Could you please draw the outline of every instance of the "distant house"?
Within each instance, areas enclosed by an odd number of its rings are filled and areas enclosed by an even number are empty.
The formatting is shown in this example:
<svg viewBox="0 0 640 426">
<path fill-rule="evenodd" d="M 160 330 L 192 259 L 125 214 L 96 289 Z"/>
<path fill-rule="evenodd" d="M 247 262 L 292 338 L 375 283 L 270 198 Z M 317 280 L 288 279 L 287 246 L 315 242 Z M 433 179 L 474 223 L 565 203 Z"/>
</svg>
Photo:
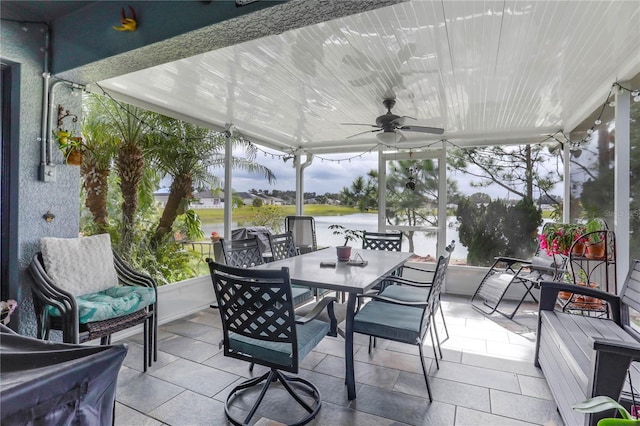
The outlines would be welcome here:
<svg viewBox="0 0 640 426">
<path fill-rule="evenodd" d="M 215 197 L 209 189 L 204 191 L 200 191 L 193 194 L 194 201 L 191 203 L 191 207 L 196 209 L 199 208 L 223 208 L 223 203 L 220 197 Z"/>
<path fill-rule="evenodd" d="M 154 198 L 158 206 L 164 208 L 166 205 L 168 198 L 170 190 L 169 188 L 165 187 L 164 187 L 157 190 L 153 193 Z"/>
<path fill-rule="evenodd" d="M 235 194 L 234 192 L 234 197 L 238 197 L 242 199 L 244 204 L 247 205 L 252 205 L 253 201 L 256 197 L 256 195 L 246 192 L 236 192 Z"/>
</svg>

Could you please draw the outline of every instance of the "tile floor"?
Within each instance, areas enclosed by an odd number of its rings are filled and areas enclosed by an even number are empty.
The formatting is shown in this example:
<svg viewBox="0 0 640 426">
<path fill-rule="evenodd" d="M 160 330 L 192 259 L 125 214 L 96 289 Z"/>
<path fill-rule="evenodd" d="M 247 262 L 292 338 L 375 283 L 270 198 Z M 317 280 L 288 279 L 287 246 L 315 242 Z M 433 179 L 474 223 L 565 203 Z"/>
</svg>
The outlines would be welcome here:
<svg viewBox="0 0 640 426">
<path fill-rule="evenodd" d="M 344 340 L 327 336 L 302 363 L 300 375 L 312 381 L 321 391 L 323 404 L 318 416 L 310 425 L 563 425 L 540 369 L 533 366 L 535 342 L 536 307 L 532 305 L 520 309 L 512 322 L 499 314 L 488 317 L 471 308 L 465 298 L 448 296 L 442 301 L 450 336 L 443 344 L 444 358 L 436 369 L 431 346 L 425 347 L 434 401 L 429 404 L 416 347 L 381 340 L 370 356 L 367 349 L 368 338 L 357 335 L 355 345 L 357 400 L 348 401 L 344 384 Z M 227 425 L 223 403 L 232 385 L 251 376 L 247 363 L 224 357 L 218 346 L 222 332 L 217 310 L 209 309 L 159 327 L 159 360 L 145 375 L 141 371 L 142 349 L 140 335 L 128 339 L 129 352 L 119 375 L 115 425 Z M 266 417 L 278 420 L 282 405 L 277 412 L 263 412 L 265 417 L 253 416 L 257 425 L 278 424 Z M 441 337 L 444 330 L 438 320 Z M 256 366 L 255 373 L 265 371 Z"/>
</svg>

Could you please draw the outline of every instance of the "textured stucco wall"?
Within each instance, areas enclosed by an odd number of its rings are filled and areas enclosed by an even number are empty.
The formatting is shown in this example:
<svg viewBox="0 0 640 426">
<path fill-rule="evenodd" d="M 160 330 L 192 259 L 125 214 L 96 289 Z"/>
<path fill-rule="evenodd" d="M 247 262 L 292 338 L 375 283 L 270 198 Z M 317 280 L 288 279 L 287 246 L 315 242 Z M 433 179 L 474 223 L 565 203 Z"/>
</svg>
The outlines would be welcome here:
<svg viewBox="0 0 640 426">
<path fill-rule="evenodd" d="M 38 250 L 39 238 L 46 236 L 65 237 L 73 237 L 78 235 L 79 211 L 79 168 L 62 164 L 62 154 L 54 145 L 52 156 L 56 169 L 56 182 L 43 182 L 38 180 L 38 172 L 41 159 L 41 127 L 43 104 L 43 78 L 45 35 L 44 26 L 40 24 L 21 24 L 3 21 L 0 27 L 0 56 L 2 60 L 19 68 L 20 78 L 19 98 L 19 122 L 11 125 L 19 127 L 19 138 L 9 143 L 19 145 L 19 180 L 14 190 L 19 191 L 18 200 L 18 253 L 8 253 L 9 256 L 17 257 L 20 269 L 19 282 L 10 284 L 18 298 L 19 308 L 19 315 L 11 318 L 21 334 L 35 335 L 36 326 L 31 304 L 30 286 L 31 280 L 26 269 L 34 253 Z M 81 107 L 81 98 L 72 95 L 69 89 L 59 85 L 55 90 L 55 104 L 60 104 L 79 116 Z M 57 217 L 48 224 L 41 216 L 49 210 Z M 74 127 L 69 120 L 64 122 L 66 127 Z M 75 127 L 79 134 L 79 120 Z"/>
</svg>

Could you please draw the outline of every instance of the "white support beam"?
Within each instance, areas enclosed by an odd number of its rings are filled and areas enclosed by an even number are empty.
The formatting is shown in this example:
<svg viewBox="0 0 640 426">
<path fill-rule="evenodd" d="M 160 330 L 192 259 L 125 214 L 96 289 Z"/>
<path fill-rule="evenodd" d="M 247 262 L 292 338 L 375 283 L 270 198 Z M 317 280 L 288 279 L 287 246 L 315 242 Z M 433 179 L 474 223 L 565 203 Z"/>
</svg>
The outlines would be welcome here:
<svg viewBox="0 0 640 426">
<path fill-rule="evenodd" d="M 386 216 L 386 162 L 385 158 L 383 154 L 384 150 L 381 145 L 378 150 L 378 228 L 378 232 L 385 232 Z"/>
<path fill-rule="evenodd" d="M 564 160 L 563 165 L 563 216 L 562 223 L 570 223 L 571 221 L 570 213 L 571 209 L 571 188 L 570 173 L 571 167 L 570 165 L 571 161 L 570 142 L 566 140 L 563 145 L 563 156 Z"/>
<path fill-rule="evenodd" d="M 233 204 L 232 195 L 232 145 L 231 134 L 227 131 L 225 141 L 225 149 L 224 194 L 225 199 L 224 206 L 224 239 L 230 241 L 231 237 L 232 209 Z"/>
<path fill-rule="evenodd" d="M 447 162 L 446 142 L 443 141 L 441 151 L 438 157 L 438 226 L 437 250 L 436 257 L 445 254 L 445 248 L 448 242 L 446 237 L 447 223 L 447 211 L 446 207 L 448 202 L 447 197 Z"/>
<path fill-rule="evenodd" d="M 618 289 L 626 278 L 629 269 L 630 231 L 630 100 L 630 92 L 621 89 L 616 91 L 615 102 L 615 153 L 614 168 L 615 172 L 614 181 L 614 229 L 616 236 L 616 250 L 617 256 L 616 260 Z M 619 82 L 622 86 L 629 87 L 629 82 Z"/>
</svg>

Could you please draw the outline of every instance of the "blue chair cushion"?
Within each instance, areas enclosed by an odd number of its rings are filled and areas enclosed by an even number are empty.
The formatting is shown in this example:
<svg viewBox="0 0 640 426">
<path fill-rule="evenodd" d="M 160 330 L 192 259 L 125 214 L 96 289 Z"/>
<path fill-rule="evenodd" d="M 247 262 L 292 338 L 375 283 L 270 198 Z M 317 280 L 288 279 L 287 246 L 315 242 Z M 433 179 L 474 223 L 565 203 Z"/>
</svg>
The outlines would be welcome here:
<svg viewBox="0 0 640 426">
<path fill-rule="evenodd" d="M 240 335 L 236 333 L 229 332 L 229 348 L 233 351 L 245 354 L 254 358 L 283 366 L 292 366 L 292 345 L 286 343 L 265 341 Z M 300 324 L 296 324 L 296 331 L 298 347 L 298 359 L 301 360 L 326 336 L 329 330 L 329 324 L 323 321 L 317 320 L 312 320 L 304 325 Z"/>
<path fill-rule="evenodd" d="M 294 306 L 298 306 L 314 298 L 314 295 L 312 291 L 309 287 L 305 287 L 293 285 L 291 287 L 293 303 Z"/>
<path fill-rule="evenodd" d="M 409 286 L 392 285 L 385 288 L 380 294 L 380 295 L 402 301 L 409 302 L 425 302 L 429 296 L 430 288 L 421 288 Z"/>
<path fill-rule="evenodd" d="M 131 314 L 156 302 L 155 292 L 153 288 L 137 286 L 117 286 L 101 291 L 78 296 L 75 297 L 79 312 L 79 319 L 80 323 L 86 323 L 105 320 Z M 58 309 L 49 305 L 47 308 L 49 314 L 53 316 L 60 316 Z"/>
<path fill-rule="evenodd" d="M 360 333 L 374 336 L 410 344 L 417 344 L 420 334 L 420 325 L 424 309 L 415 307 L 399 305 L 390 303 L 373 300 L 364 305 L 357 313 L 354 318 L 354 331 Z"/>
</svg>

